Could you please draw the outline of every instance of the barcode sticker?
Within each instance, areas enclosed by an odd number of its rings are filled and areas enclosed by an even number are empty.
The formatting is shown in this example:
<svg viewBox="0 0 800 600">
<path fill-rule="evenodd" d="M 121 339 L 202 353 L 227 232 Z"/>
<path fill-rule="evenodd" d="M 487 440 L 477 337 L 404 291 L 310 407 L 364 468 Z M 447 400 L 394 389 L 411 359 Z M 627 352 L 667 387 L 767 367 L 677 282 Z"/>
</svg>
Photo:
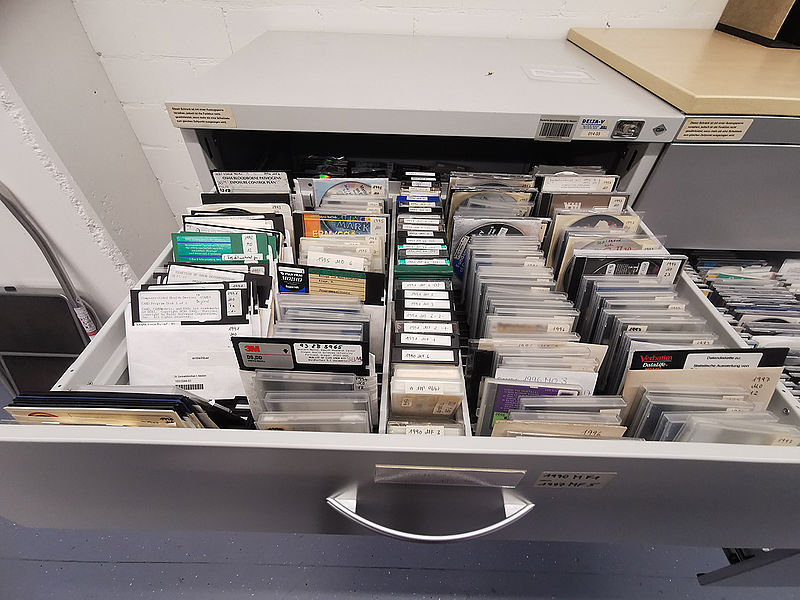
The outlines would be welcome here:
<svg viewBox="0 0 800 600">
<path fill-rule="evenodd" d="M 577 123 L 577 119 L 572 119 L 550 118 L 542 117 L 536 138 L 554 140 L 571 140 L 575 127 Z"/>
</svg>

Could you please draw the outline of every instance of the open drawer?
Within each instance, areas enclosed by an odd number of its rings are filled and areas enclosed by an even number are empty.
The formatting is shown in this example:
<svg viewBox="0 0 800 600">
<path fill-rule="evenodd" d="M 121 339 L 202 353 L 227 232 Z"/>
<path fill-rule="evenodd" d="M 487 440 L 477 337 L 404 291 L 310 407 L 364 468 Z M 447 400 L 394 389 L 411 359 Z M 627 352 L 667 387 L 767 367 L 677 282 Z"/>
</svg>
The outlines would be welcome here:
<svg viewBox="0 0 800 600">
<path fill-rule="evenodd" d="M 800 547 L 800 512 L 790 508 L 800 503 L 800 448 L 603 440 L 404 436 L 394 435 L 220 430 L 182 430 L 93 427 L 28 426 L 0 424 L 0 466 L 5 482 L 0 488 L 0 516 L 27 526 L 70 528 L 206 529 L 315 533 L 363 533 L 368 528 L 410 539 L 451 540 L 485 534 L 518 539 L 653 543 L 739 547 Z M 122 305 L 56 387 L 126 383 L 127 377 Z M 685 275 L 678 284 L 696 312 L 706 316 L 722 339 L 735 346 L 744 344 Z M 800 407 L 791 395 L 779 388 L 770 408 L 788 422 L 800 423 Z"/>
</svg>

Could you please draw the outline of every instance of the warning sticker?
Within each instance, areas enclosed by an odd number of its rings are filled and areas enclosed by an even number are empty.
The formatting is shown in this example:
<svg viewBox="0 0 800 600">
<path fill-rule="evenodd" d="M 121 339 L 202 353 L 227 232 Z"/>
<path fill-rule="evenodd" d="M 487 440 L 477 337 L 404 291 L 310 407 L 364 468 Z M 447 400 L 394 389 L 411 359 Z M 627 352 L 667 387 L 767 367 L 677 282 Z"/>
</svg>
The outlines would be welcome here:
<svg viewBox="0 0 800 600">
<path fill-rule="evenodd" d="M 752 124 L 753 119 L 722 118 L 688 118 L 684 123 L 675 140 L 710 141 L 729 140 L 736 141 L 741 140 Z"/>
<path fill-rule="evenodd" d="M 180 128 L 201 128 L 228 129 L 237 127 L 235 119 L 231 108 L 227 106 L 215 105 L 180 104 L 167 103 L 166 106 L 174 126 Z"/>
</svg>

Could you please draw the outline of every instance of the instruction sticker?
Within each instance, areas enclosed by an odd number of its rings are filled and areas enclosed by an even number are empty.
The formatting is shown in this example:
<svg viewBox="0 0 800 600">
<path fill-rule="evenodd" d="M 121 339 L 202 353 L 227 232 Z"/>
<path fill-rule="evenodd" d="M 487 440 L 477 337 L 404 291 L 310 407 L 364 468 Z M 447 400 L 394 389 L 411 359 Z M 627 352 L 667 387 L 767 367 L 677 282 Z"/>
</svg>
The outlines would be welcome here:
<svg viewBox="0 0 800 600">
<path fill-rule="evenodd" d="M 738 141 L 742 139 L 752 124 L 753 119 L 719 118 L 688 118 L 684 123 L 675 140 L 708 141 L 716 141 L 723 140 Z"/>
<path fill-rule="evenodd" d="M 277 171 L 255 171 L 251 172 L 243 171 L 213 171 L 212 175 L 219 194 L 241 193 L 287 194 L 291 192 L 286 172 Z"/>
<path fill-rule="evenodd" d="M 174 126 L 180 128 L 200 128 L 231 129 L 237 127 L 232 108 L 227 106 L 217 105 L 183 104 L 167 103 L 166 106 Z"/>
</svg>

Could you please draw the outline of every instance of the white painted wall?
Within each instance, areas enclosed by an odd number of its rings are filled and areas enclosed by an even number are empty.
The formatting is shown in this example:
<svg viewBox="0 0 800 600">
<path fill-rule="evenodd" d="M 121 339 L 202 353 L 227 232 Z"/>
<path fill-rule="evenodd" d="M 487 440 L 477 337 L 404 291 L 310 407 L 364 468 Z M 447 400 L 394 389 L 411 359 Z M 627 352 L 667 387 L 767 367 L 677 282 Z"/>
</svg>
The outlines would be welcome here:
<svg viewBox="0 0 800 600">
<path fill-rule="evenodd" d="M 65 166 L 88 206 L 94 213 L 124 260 L 136 272 L 142 275 L 162 249 L 169 234 L 176 226 L 175 218 L 168 206 L 159 185 L 91 43 L 88 38 L 70 0 L 1 0 L 0 5 L 0 65 L 19 96 L 22 105 L 33 117 L 58 160 Z"/>
<path fill-rule="evenodd" d="M 39 225 L 43 228 L 63 259 L 66 267 L 80 294 L 95 307 L 102 318 L 107 317 L 123 299 L 130 284 L 135 281 L 133 271 L 114 246 L 113 242 L 92 212 L 77 186 L 12 88 L 4 72 L 0 69 L 0 179 L 17 196 Z M 34 242 L 0 203 L 0 286 L 59 288 L 56 280 Z"/>
<path fill-rule="evenodd" d="M 227 57 L 264 32 L 274 30 L 363 32 L 403 34 L 535 38 L 564 38 L 570 27 L 714 28 L 727 0 L 288 0 L 73 0 L 77 13 L 105 69 L 173 211 L 180 215 L 185 207 L 197 204 L 199 185 L 178 131 L 173 128 L 162 105 L 171 90 L 179 90 L 190 78 Z"/>
</svg>

